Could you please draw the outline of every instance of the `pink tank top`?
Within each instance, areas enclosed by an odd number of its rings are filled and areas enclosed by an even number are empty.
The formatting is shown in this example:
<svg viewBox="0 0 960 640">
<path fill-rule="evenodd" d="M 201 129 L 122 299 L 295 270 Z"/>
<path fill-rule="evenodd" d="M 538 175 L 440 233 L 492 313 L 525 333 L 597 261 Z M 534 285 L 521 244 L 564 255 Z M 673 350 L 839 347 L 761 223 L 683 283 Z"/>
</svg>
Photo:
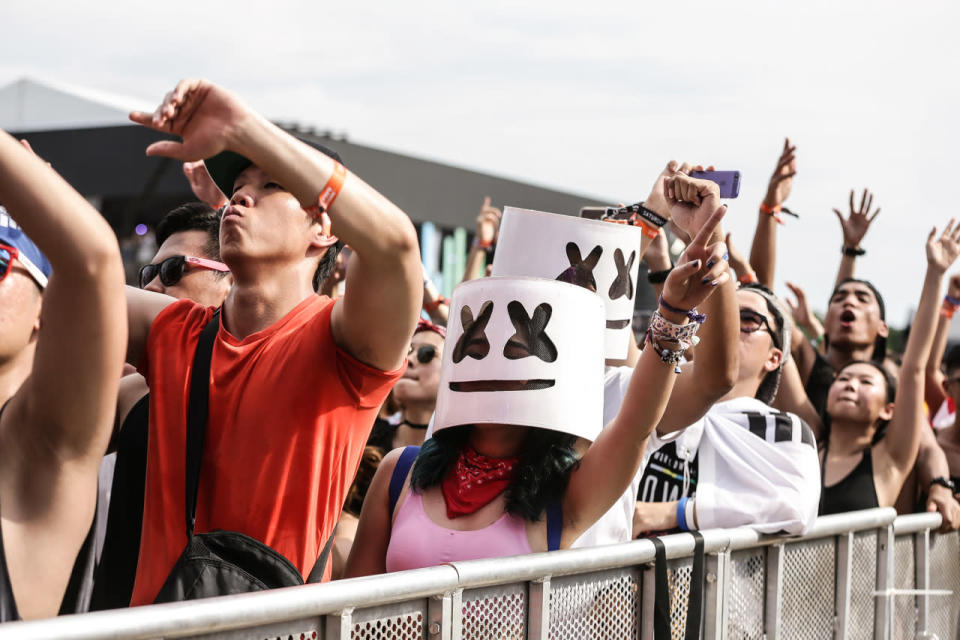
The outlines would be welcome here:
<svg viewBox="0 0 960 640">
<path fill-rule="evenodd" d="M 507 513 L 486 528 L 470 531 L 460 531 L 448 529 L 433 522 L 424 511 L 421 493 L 409 490 L 406 498 L 399 508 L 394 521 L 386 557 L 386 571 L 390 572 L 434 566 L 449 562 L 495 557 L 529 554 L 531 550 L 527 536 L 525 521 L 521 518 Z"/>
</svg>

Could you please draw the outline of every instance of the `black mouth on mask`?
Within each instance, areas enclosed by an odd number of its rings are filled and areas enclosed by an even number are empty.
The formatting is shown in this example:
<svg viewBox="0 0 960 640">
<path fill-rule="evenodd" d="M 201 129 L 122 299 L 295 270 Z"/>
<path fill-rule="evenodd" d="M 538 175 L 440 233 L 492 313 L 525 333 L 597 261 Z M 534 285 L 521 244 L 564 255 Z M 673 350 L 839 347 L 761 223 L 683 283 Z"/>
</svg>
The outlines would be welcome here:
<svg viewBox="0 0 960 640">
<path fill-rule="evenodd" d="M 531 379 L 529 380 L 482 380 L 470 381 L 450 382 L 449 387 L 451 391 L 460 392 L 486 392 L 509 391 L 519 391 L 538 390 L 550 388 L 555 385 L 555 380 L 543 379 Z"/>
</svg>

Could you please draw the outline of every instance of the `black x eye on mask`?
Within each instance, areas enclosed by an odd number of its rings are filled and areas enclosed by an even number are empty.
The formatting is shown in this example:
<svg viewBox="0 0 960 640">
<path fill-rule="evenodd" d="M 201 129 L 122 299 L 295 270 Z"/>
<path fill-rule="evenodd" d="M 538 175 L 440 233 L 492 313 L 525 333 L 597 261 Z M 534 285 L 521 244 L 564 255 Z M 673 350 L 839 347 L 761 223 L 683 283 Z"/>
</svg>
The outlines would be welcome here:
<svg viewBox="0 0 960 640">
<path fill-rule="evenodd" d="M 454 363 L 458 363 L 468 356 L 478 360 L 485 358 L 489 353 L 490 345 L 485 333 L 485 329 L 492 315 L 494 306 L 492 301 L 487 301 L 482 306 L 479 314 L 475 320 L 470 306 L 464 305 L 461 310 L 461 322 L 463 329 L 463 333 L 458 340 L 455 346 L 452 358 Z"/>
<path fill-rule="evenodd" d="M 630 259 L 625 264 L 624 255 L 621 249 L 617 248 L 614 253 L 614 260 L 617 271 L 617 276 L 611 285 L 609 291 L 609 296 L 611 300 L 615 300 L 623 296 L 627 296 L 631 301 L 634 293 L 634 286 L 631 274 L 631 271 L 636 258 L 636 251 L 631 251 Z"/>
<path fill-rule="evenodd" d="M 581 258 L 581 252 L 579 246 L 573 242 L 569 242 L 566 246 L 566 253 L 570 266 L 554 279 L 577 285 L 595 292 L 597 288 L 595 277 L 593 271 L 603 253 L 602 247 L 596 246 L 585 259 Z"/>
<path fill-rule="evenodd" d="M 557 358 L 557 348 L 545 332 L 546 326 L 552 314 L 552 307 L 546 303 L 539 304 L 534 311 L 532 318 L 528 316 L 522 304 L 517 301 L 513 301 L 508 304 L 508 313 L 516 332 L 508 340 L 504 347 L 504 356 L 509 359 L 514 360 L 531 356 L 535 356 L 545 362 L 554 362 Z"/>
</svg>

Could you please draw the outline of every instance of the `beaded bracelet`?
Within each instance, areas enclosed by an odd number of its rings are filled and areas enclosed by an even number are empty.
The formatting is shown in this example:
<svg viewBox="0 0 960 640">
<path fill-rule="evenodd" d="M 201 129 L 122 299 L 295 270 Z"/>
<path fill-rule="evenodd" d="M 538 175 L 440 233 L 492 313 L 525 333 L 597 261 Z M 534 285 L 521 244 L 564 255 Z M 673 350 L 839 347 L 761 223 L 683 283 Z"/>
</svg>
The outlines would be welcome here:
<svg viewBox="0 0 960 640">
<path fill-rule="evenodd" d="M 681 373 L 680 364 L 687 349 L 696 345 L 699 341 L 695 334 L 703 320 L 692 320 L 686 324 L 678 325 L 667 320 L 660 314 L 659 310 L 654 310 L 646 336 L 646 341 L 660 357 L 664 363 L 673 365 L 675 373 Z M 663 343 L 676 343 L 677 349 L 666 348 Z M 699 318 L 705 319 L 705 316 L 697 314 Z"/>
</svg>

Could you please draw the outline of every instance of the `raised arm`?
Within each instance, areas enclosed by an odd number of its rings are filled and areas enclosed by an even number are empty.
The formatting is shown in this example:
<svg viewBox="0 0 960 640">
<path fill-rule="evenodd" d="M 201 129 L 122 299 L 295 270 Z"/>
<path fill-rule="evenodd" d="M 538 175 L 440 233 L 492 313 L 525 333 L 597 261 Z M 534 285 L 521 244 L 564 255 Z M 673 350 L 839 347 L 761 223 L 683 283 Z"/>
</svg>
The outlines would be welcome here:
<svg viewBox="0 0 960 640">
<path fill-rule="evenodd" d="M 801 327 L 807 334 L 806 338 L 815 341 L 818 349 L 820 348 L 825 334 L 825 330 L 821 322 L 811 310 L 808 304 L 805 292 L 802 288 L 795 284 L 790 282 L 786 282 L 787 286 L 796 298 L 796 304 L 787 297 L 786 302 L 789 307 L 795 322 L 795 325 Z"/>
<path fill-rule="evenodd" d="M 601 433 L 582 458 L 579 466 L 571 475 L 569 485 L 563 500 L 564 527 L 562 545 L 567 547 L 619 498 L 638 470 L 648 436 L 662 417 L 676 378 L 675 364 L 665 361 L 658 352 L 686 348 L 674 341 L 667 341 L 660 332 L 652 331 L 655 340 L 644 349 L 633 372 L 626 396 L 617 416 Z M 668 304 L 661 303 L 659 312 L 668 322 L 682 325 L 688 322 L 688 317 L 670 309 L 690 309 L 701 303 L 730 277 L 726 261 L 719 260 L 709 270 L 700 258 L 675 267 L 665 284 L 663 298 Z M 695 251 L 704 251 L 726 209 L 720 207 L 703 227 L 691 244 Z"/>
<path fill-rule="evenodd" d="M 657 430 L 661 434 L 685 428 L 703 416 L 715 402 L 728 393 L 735 383 L 739 366 L 739 308 L 736 298 L 736 286 L 732 278 L 726 277 L 722 283 L 705 282 L 717 289 L 704 303 L 700 311 L 709 318 L 699 335 L 700 343 L 697 347 L 694 362 L 684 367 L 690 374 L 679 377 Z M 681 174 L 672 179 L 673 194 L 683 196 L 687 190 L 701 189 L 704 194 L 698 205 L 691 202 L 689 196 L 683 201 L 675 199 L 671 200 L 672 218 L 679 226 L 720 208 L 726 211 L 726 205 L 719 205 L 719 186 L 710 181 L 693 179 Z M 698 259 L 703 261 L 708 269 L 727 260 L 727 250 L 720 224 L 706 241 L 707 245 L 691 244 L 680 258 L 681 262 Z M 690 228 L 684 230 L 689 233 L 697 230 Z"/>
<path fill-rule="evenodd" d="M 949 332 L 955 308 L 951 300 L 960 300 L 960 275 L 954 275 L 948 280 L 947 295 L 938 320 L 932 348 L 926 365 L 924 385 L 925 389 L 924 394 L 931 416 L 935 415 L 937 411 L 946 398 L 943 386 L 945 377 L 939 366 L 943 359 L 949 337 Z"/>
<path fill-rule="evenodd" d="M 850 210 L 849 217 L 845 218 L 837 208 L 833 209 L 841 225 L 843 236 L 842 256 L 835 284 L 854 277 L 855 271 L 855 259 L 866 252 L 860 245 L 871 224 L 880 211 L 879 206 L 871 215 L 870 211 L 872 206 L 873 196 L 868 190 L 864 189 L 859 209 L 854 206 L 854 189 L 850 193 L 849 206 Z"/>
<path fill-rule="evenodd" d="M 41 160 L 5 133 L 0 133 L 0 200 L 22 228 L 47 256 L 54 270 L 43 295 L 38 344 L 31 374 L 3 414 L 2 436 L 7 445 L 15 441 L 20 456 L 29 453 L 34 464 L 40 451 L 59 460 L 82 458 L 91 463 L 104 453 L 109 437 L 126 340 L 123 322 L 125 308 L 123 295 L 124 277 L 116 236 L 101 215 Z M 7 450 L 4 445 L 4 459 L 18 465 L 23 463 Z"/>
<path fill-rule="evenodd" d="M 960 227 L 955 228 L 952 219 L 940 237 L 936 238 L 936 229 L 932 230 L 926 243 L 927 268 L 920 299 L 904 355 L 897 386 L 894 412 L 886 435 L 880 443 L 901 474 L 906 475 L 913 466 L 916 460 L 922 429 L 927 428 L 923 405 L 923 378 L 933 341 L 943 275 L 960 253 Z"/>
<path fill-rule="evenodd" d="M 382 370 L 401 366 L 421 307 L 422 295 L 422 272 L 416 233 L 407 215 L 353 173 L 346 172 L 340 191 L 328 212 L 334 235 L 354 249 L 347 273 L 346 293 L 334 312 L 332 324 L 335 341 L 357 359 Z M 186 162 L 207 158 L 228 149 L 246 157 L 285 187 L 306 208 L 314 207 L 333 178 L 337 162 L 291 136 L 246 106 L 236 95 L 205 80 L 193 79 L 180 82 L 153 114 L 132 112 L 131 120 L 160 131 L 180 136 L 183 142 L 161 141 L 148 146 L 147 155 L 166 155 Z"/>
<path fill-rule="evenodd" d="M 750 255 L 750 263 L 755 271 L 759 282 L 769 288 L 773 287 L 777 247 L 777 224 L 780 219 L 779 214 L 792 189 L 792 184 L 796 171 L 795 146 L 791 146 L 787 137 L 776 167 L 768 183 L 768 189 L 761 206 Z"/>
<path fill-rule="evenodd" d="M 4 558 L 19 612 L 24 619 L 56 615 L 79 547 L 90 527 L 96 503 L 97 468 L 110 438 L 126 339 L 123 289 L 124 275 L 117 241 L 105 219 L 49 167 L 4 132 L 0 132 L 0 202 L 50 261 L 53 271 L 42 294 L 35 352 L 29 376 L 9 400 L 0 420 L 0 501 L 2 505 Z"/>
<path fill-rule="evenodd" d="M 483 204 L 476 220 L 476 230 L 473 244 L 467 256 L 462 282 L 484 277 L 484 258 L 489 250 L 496 245 L 502 213 L 500 209 L 492 206 L 490 197 L 485 197 Z"/>
</svg>

